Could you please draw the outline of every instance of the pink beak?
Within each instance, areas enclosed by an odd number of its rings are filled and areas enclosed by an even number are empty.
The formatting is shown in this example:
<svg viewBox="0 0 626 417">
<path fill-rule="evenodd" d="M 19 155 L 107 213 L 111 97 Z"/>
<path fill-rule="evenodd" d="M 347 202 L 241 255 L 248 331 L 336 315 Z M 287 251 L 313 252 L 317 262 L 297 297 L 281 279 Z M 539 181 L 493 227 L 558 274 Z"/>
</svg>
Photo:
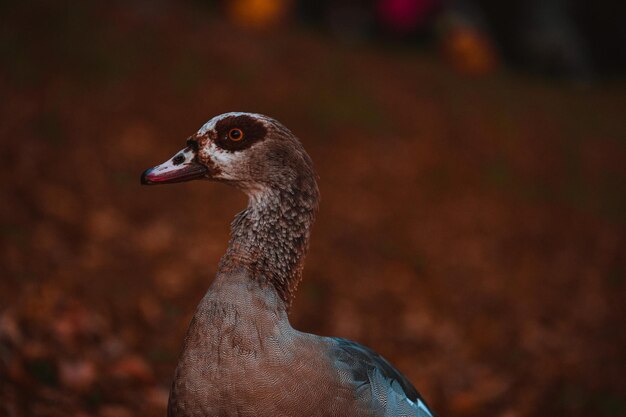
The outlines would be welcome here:
<svg viewBox="0 0 626 417">
<path fill-rule="evenodd" d="M 170 159 L 162 164 L 158 165 L 143 172 L 141 176 L 141 183 L 145 185 L 165 184 L 170 183 L 182 182 L 200 178 L 205 178 L 208 172 L 207 168 L 196 160 L 194 151 L 191 147 L 187 147 Z"/>
</svg>

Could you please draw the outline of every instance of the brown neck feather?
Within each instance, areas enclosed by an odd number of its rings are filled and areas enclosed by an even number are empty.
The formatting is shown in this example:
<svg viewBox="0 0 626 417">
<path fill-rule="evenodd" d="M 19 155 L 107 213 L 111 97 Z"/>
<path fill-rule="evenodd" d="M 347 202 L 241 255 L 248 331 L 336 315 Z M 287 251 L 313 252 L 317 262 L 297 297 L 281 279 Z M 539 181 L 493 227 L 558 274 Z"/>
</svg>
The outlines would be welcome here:
<svg viewBox="0 0 626 417">
<path fill-rule="evenodd" d="M 310 229 L 314 221 L 318 203 L 318 190 L 313 175 L 301 177 L 292 185 L 263 189 L 250 194 L 249 206 L 236 216 L 231 227 L 231 239 L 226 253 L 220 261 L 219 271 L 225 273 L 243 268 L 248 271 L 251 278 L 262 284 L 271 285 L 284 302 L 288 310 L 301 277 L 304 257 L 308 248 Z"/>
</svg>

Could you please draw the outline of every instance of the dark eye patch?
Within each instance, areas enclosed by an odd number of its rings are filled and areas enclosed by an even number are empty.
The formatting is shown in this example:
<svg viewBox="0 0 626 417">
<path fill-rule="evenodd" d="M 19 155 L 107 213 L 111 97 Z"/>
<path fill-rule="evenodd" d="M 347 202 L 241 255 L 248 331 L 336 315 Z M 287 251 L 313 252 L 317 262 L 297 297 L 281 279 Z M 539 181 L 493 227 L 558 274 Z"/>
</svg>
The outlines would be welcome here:
<svg viewBox="0 0 626 417">
<path fill-rule="evenodd" d="M 263 140 L 267 134 L 267 130 L 264 124 L 259 120 L 247 115 L 229 116 L 217 122 L 215 129 L 217 133 L 217 137 L 215 140 L 216 145 L 222 149 L 234 152 L 249 148 L 253 144 Z M 244 137 L 242 140 L 236 141 L 229 139 L 228 134 L 232 129 L 240 129 L 243 133 Z"/>
</svg>

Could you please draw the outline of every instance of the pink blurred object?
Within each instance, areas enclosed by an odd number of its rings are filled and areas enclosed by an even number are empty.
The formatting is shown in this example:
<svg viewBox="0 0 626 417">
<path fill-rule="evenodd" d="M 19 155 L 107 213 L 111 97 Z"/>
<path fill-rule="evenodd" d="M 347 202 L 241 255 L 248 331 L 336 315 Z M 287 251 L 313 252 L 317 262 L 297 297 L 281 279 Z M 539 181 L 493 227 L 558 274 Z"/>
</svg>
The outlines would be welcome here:
<svg viewBox="0 0 626 417">
<path fill-rule="evenodd" d="M 377 9 L 379 18 L 384 25 L 395 32 L 405 34 L 411 32 L 424 24 L 434 7 L 438 4 L 439 0 L 379 0 Z"/>
</svg>

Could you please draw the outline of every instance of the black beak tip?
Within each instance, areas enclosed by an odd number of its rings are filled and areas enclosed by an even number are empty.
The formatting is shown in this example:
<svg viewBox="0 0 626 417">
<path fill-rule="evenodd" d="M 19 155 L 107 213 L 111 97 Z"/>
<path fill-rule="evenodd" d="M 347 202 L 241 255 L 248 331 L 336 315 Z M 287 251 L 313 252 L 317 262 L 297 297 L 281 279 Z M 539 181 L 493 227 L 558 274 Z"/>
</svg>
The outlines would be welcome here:
<svg viewBox="0 0 626 417">
<path fill-rule="evenodd" d="M 147 178 L 147 176 L 152 170 L 153 169 L 148 169 L 142 173 L 141 176 L 140 181 L 142 185 L 150 185 L 155 184 Z"/>
</svg>

